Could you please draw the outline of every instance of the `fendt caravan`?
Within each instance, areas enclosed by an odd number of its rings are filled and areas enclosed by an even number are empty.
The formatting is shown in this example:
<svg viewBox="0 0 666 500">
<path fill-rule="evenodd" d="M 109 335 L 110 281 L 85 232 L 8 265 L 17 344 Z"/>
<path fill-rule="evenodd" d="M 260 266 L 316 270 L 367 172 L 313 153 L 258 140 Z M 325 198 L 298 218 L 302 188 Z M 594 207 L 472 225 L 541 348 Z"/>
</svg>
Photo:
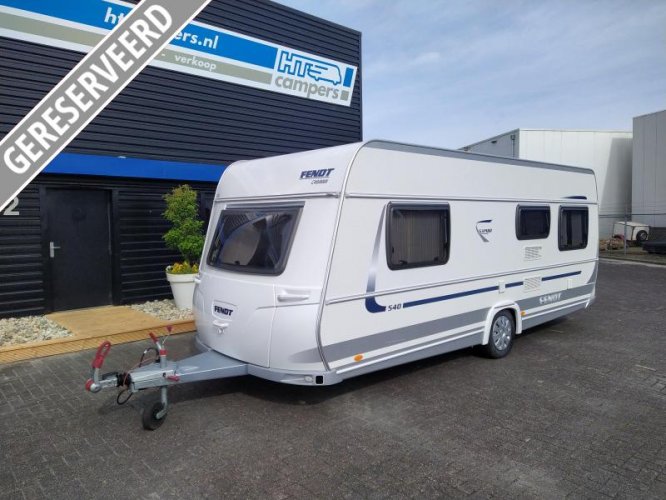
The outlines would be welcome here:
<svg viewBox="0 0 666 500">
<path fill-rule="evenodd" d="M 372 141 L 233 164 L 225 170 L 216 193 L 194 297 L 197 343 L 204 353 L 178 362 L 164 361 L 169 373 L 149 367 L 130 373 L 130 390 L 194 380 L 248 374 L 291 384 L 326 385 L 375 370 L 471 346 L 479 346 L 489 357 L 500 358 L 510 352 L 515 335 L 533 326 L 589 306 L 594 301 L 598 254 L 597 190 L 593 170 L 379 141 Z M 162 380 L 154 382 L 156 370 Z"/>
</svg>

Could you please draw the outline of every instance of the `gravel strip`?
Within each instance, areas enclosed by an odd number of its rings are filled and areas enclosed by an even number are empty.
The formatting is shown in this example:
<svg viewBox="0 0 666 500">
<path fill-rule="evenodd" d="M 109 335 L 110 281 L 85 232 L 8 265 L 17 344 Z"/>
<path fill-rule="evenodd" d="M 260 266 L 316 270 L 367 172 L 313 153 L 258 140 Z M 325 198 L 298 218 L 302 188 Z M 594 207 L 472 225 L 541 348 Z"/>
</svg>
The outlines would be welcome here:
<svg viewBox="0 0 666 500">
<path fill-rule="evenodd" d="M 156 300 L 143 303 L 130 305 L 129 307 L 133 309 L 150 315 L 165 321 L 172 321 L 193 319 L 192 311 L 189 309 L 181 310 L 176 307 L 173 300 Z"/>
<path fill-rule="evenodd" d="M 67 337 L 73 335 L 69 330 L 43 316 L 30 316 L 27 317 L 0 319 L 0 347 Z M 179 310 L 172 300 L 159 300 L 138 304 L 132 304 L 131 308 L 145 313 L 165 321 L 172 321 L 193 319 L 192 310 Z"/>
<path fill-rule="evenodd" d="M 65 328 L 43 316 L 31 316 L 27 317 L 0 319 L 0 347 L 20 344 L 37 341 L 41 341 L 72 336 L 71 332 Z"/>
</svg>

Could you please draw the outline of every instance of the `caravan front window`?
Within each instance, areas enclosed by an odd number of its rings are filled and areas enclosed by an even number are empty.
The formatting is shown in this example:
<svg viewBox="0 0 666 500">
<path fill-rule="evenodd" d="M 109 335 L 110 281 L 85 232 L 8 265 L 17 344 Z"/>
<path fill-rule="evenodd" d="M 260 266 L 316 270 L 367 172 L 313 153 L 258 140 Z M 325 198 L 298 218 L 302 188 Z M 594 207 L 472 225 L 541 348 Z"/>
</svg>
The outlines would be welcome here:
<svg viewBox="0 0 666 500">
<path fill-rule="evenodd" d="M 276 275 L 282 273 L 285 267 L 295 228 L 300 211 L 300 207 L 281 207 L 279 208 L 228 209 L 221 212 L 208 255 L 207 264 L 213 267 L 251 273 Z"/>
</svg>

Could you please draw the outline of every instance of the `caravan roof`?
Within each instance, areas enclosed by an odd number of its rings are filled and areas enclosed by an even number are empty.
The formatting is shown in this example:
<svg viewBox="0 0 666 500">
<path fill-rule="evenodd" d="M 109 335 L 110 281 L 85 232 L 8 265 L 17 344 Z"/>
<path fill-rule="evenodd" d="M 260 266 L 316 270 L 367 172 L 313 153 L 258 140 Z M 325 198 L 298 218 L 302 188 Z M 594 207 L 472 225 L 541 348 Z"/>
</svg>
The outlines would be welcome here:
<svg viewBox="0 0 666 500">
<path fill-rule="evenodd" d="M 418 193 L 425 196 L 486 197 L 508 197 L 526 200 L 538 194 L 537 199 L 585 199 L 596 203 L 597 197 L 595 182 L 572 182 L 582 174 L 591 175 L 590 180 L 595 179 L 592 169 L 525 160 L 379 140 L 371 140 L 346 145 L 235 163 L 225 170 L 215 198 L 229 200 L 251 197 L 276 199 L 280 197 L 336 195 L 344 194 L 393 194 Z M 562 192 L 562 173 L 571 175 L 571 192 Z M 499 176 L 488 171 L 496 168 L 509 175 Z M 414 155 L 421 157 L 423 161 L 413 162 Z"/>
</svg>

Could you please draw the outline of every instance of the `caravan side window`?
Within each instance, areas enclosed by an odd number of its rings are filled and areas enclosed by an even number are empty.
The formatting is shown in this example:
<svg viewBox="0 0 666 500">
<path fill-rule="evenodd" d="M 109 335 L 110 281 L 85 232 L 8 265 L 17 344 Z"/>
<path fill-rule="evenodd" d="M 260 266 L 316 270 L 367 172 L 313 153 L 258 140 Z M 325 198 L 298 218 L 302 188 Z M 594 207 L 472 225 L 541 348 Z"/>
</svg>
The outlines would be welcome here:
<svg viewBox="0 0 666 500">
<path fill-rule="evenodd" d="M 407 205 L 389 205 L 389 216 L 387 222 L 387 261 L 389 269 L 396 270 L 419 267 L 443 265 L 447 262 L 449 254 L 449 243 L 450 213 L 448 205 L 425 205 L 421 206 Z"/>
<path fill-rule="evenodd" d="M 589 219 L 587 207 L 561 207 L 559 221 L 559 247 L 560 251 L 580 249 L 587 247 L 588 237 L 588 227 Z"/>
<path fill-rule="evenodd" d="M 516 210 L 516 236 L 518 240 L 546 239 L 549 235 L 550 227 L 550 207 L 546 206 L 521 206 L 519 205 Z"/>
</svg>

